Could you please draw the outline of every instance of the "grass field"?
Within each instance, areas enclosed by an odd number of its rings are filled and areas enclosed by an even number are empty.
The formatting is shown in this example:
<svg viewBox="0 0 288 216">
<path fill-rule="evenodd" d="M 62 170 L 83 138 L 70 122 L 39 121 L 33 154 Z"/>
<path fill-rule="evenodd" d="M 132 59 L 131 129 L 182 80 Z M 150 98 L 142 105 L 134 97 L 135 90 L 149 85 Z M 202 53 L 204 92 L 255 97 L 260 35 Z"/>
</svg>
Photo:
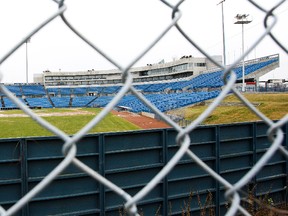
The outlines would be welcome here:
<svg viewBox="0 0 288 216">
<path fill-rule="evenodd" d="M 221 124 L 241 122 L 245 122 L 256 121 L 260 120 L 259 118 L 240 102 L 240 100 L 233 95 L 228 95 L 222 104 L 215 109 L 204 122 L 204 124 Z M 262 94 L 247 93 L 243 95 L 251 102 L 264 114 L 269 118 L 273 120 L 278 120 L 285 116 L 288 112 L 288 93 Z M 193 120 L 197 118 L 208 106 L 210 101 L 204 105 L 193 106 L 172 112 L 179 115 L 184 115 L 185 119 L 189 120 Z"/>
<path fill-rule="evenodd" d="M 70 135 L 74 134 L 95 117 L 101 110 L 94 108 L 89 108 L 69 109 L 47 109 L 33 110 L 43 118 L 57 127 L 66 133 Z M 9 111 L 0 111 L 0 138 L 32 137 L 35 136 L 53 136 L 53 134 L 40 126 L 27 116 L 20 110 L 13 110 Z M 203 124 L 217 124 L 241 122 L 257 121 L 259 118 L 243 105 L 240 102 L 235 96 L 230 95 L 226 97 L 222 104 L 213 111 Z M 273 120 L 278 120 L 288 113 L 288 94 L 245 94 L 245 97 L 257 107 L 262 112 L 268 117 Z M 109 114 L 96 126 L 88 133 L 125 131 L 142 129 L 137 126 L 122 118 L 112 114 Z M 199 116 L 209 105 L 209 101 L 204 105 L 198 105 L 173 111 L 171 112 L 183 116 L 189 120 L 193 120 Z"/>
<path fill-rule="evenodd" d="M 100 112 L 100 109 L 88 109 L 83 108 L 81 109 L 46 109 L 36 110 L 34 111 L 44 118 L 44 119 L 68 134 L 74 134 L 78 131 L 90 121 L 94 118 L 96 114 Z M 45 129 L 40 126 L 27 116 L 22 114 L 24 113 L 20 110 L 13 110 L 9 111 L 1 111 L 0 124 L 0 138 L 22 137 L 41 136 L 49 136 L 53 135 L 51 132 Z M 110 114 L 109 114 L 95 127 L 88 133 L 104 132 L 123 131 L 133 130 L 137 130 L 140 128 L 135 125 L 120 117 Z"/>
</svg>

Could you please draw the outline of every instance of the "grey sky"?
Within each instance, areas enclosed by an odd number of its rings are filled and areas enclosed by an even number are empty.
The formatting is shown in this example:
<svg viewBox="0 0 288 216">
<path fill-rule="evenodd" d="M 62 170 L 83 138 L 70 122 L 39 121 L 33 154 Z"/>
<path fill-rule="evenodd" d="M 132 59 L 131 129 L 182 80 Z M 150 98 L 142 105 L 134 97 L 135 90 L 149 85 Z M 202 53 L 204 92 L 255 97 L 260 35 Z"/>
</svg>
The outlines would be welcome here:
<svg viewBox="0 0 288 216">
<path fill-rule="evenodd" d="M 65 3 L 68 8 L 65 15 L 70 22 L 93 43 L 123 66 L 128 64 L 171 22 L 171 10 L 159 0 L 107 0 L 103 1 L 87 0 L 83 1 L 77 0 L 66 0 Z M 34 36 L 28 46 L 29 81 L 32 82 L 34 73 L 41 73 L 45 70 L 56 71 L 82 71 L 90 69 L 110 69 L 114 68 L 109 62 L 99 55 L 68 29 L 59 17 Z M 51 0 L 13 0 L 5 1 L 1 0 L 0 5 L 0 24 L 1 28 L 0 41 L 0 59 L 17 43 L 40 23 L 57 10 L 57 5 Z M 179 23 L 186 33 L 212 55 L 222 55 L 222 32 L 221 7 L 218 0 L 187 0 L 180 6 L 183 15 Z M 234 24 L 236 14 L 247 14 L 254 20 L 249 25 L 245 25 L 245 50 L 264 32 L 263 24 L 264 14 L 258 10 L 246 0 L 226 0 L 224 4 L 226 48 L 226 58 L 228 64 L 233 62 L 242 52 L 241 26 Z M 203 56 L 173 28 L 158 44 L 134 66 L 141 66 L 150 63 L 155 63 L 161 60 L 170 61 L 174 58 L 179 58 L 184 55 Z M 259 46 L 249 54 L 248 59 L 279 53 L 280 57 L 280 67 L 262 78 L 262 80 L 270 78 L 283 78 L 288 79 L 288 63 L 287 55 L 268 37 L 263 40 Z M 2 82 L 25 82 L 26 59 L 25 44 L 1 65 L 0 69 L 4 76 Z M 287 46 L 287 37 L 288 3 L 284 3 L 276 12 L 279 20 L 273 32 Z M 278 1 L 272 0 L 268 1 L 256 1 L 262 3 L 264 7 L 269 8 Z M 170 0 L 170 3 L 175 4 L 177 0 Z"/>
</svg>

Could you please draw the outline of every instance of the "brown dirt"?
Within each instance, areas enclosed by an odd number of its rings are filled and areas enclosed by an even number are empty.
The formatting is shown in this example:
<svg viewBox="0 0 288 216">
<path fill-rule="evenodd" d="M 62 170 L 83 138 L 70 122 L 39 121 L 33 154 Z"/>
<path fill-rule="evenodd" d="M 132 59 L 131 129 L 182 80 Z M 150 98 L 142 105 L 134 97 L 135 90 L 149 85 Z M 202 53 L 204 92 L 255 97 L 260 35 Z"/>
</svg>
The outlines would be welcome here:
<svg viewBox="0 0 288 216">
<path fill-rule="evenodd" d="M 134 124 L 143 129 L 147 129 L 166 128 L 170 128 L 171 126 L 162 121 L 151 118 L 137 114 L 129 112 L 123 111 L 118 112 L 116 111 L 112 111 L 113 114 L 123 118 Z"/>
</svg>

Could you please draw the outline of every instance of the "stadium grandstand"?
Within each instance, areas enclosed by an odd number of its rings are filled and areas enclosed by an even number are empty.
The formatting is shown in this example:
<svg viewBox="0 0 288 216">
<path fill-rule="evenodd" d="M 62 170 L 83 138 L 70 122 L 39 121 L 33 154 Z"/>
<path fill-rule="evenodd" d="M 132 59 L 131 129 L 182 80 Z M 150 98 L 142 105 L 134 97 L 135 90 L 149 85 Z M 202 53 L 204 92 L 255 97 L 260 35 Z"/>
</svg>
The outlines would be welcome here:
<svg viewBox="0 0 288 216">
<path fill-rule="evenodd" d="M 184 56 L 177 60 L 166 63 L 162 61 L 156 64 L 148 64 L 144 67 L 132 68 L 131 71 L 133 78 L 134 87 L 144 94 L 162 112 L 187 106 L 217 97 L 224 85 L 222 77 L 223 71 L 215 66 L 207 58 L 197 58 L 190 56 Z M 112 99 L 121 87 L 121 72 L 116 70 L 99 71 L 91 70 L 83 72 L 56 72 L 44 71 L 42 75 L 37 74 L 34 79 L 35 83 L 27 84 L 16 83 L 14 84 L 4 84 L 9 90 L 19 98 L 28 106 L 32 108 L 46 108 L 93 107 L 105 107 Z M 279 67 L 279 55 L 276 54 L 251 60 L 245 61 L 245 75 L 244 79 L 247 90 L 257 90 L 259 87 L 259 78 L 265 74 Z M 133 112 L 149 112 L 148 107 L 144 106 L 137 97 L 129 93 L 120 100 L 118 107 L 125 107 Z M 0 109 L 17 109 L 17 106 L 10 101 L 4 94 L 0 94 L 1 100 Z M 238 79 L 235 85 L 241 88 L 242 84 L 242 64 L 238 64 L 234 69 Z M 221 62 L 221 55 L 215 58 Z"/>
</svg>

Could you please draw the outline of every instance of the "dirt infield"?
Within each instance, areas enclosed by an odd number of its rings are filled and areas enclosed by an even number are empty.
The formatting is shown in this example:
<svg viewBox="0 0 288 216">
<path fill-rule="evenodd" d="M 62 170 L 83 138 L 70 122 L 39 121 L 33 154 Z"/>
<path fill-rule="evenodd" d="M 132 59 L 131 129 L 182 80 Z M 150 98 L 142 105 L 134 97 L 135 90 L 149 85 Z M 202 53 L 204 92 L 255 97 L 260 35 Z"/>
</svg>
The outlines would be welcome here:
<svg viewBox="0 0 288 216">
<path fill-rule="evenodd" d="M 116 111 L 112 111 L 113 114 L 123 118 L 136 125 L 143 129 L 147 129 L 166 128 L 170 128 L 171 126 L 162 121 L 151 118 L 137 114 L 129 112 L 123 111 L 118 112 Z"/>
</svg>

